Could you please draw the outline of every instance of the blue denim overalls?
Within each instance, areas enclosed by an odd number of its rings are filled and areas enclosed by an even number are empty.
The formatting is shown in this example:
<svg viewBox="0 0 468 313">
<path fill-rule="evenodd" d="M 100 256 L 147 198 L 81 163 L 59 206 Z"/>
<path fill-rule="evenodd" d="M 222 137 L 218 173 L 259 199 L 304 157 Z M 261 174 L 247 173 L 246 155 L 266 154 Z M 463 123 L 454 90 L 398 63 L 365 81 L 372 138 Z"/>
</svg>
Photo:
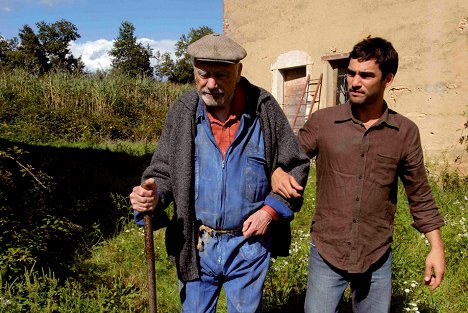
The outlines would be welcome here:
<svg viewBox="0 0 468 313">
<path fill-rule="evenodd" d="M 239 129 L 233 142 L 228 149 L 224 159 L 220 150 L 215 141 L 203 103 L 199 102 L 196 118 L 195 157 L 195 208 L 197 220 L 207 228 L 200 230 L 200 245 L 199 254 L 201 275 L 199 280 L 180 284 L 183 312 L 215 312 L 217 301 L 223 285 L 225 290 L 229 312 L 260 312 L 261 306 L 262 290 L 268 267 L 270 256 L 269 248 L 271 239 L 269 235 L 263 236 L 255 236 L 245 240 L 242 234 L 242 223 L 254 212 L 264 205 L 264 201 L 271 190 L 266 172 L 266 164 L 263 137 L 259 119 L 245 111 L 241 116 Z M 207 229 L 214 229 L 213 233 Z"/>
</svg>

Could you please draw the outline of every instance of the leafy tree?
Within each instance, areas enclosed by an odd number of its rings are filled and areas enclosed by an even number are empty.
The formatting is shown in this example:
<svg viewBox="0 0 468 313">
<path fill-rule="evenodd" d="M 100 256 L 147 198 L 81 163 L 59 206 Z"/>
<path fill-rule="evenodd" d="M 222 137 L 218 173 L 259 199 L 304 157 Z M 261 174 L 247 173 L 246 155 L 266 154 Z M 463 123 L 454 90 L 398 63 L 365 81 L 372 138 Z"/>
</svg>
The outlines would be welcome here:
<svg viewBox="0 0 468 313">
<path fill-rule="evenodd" d="M 45 50 L 42 44 L 30 26 L 24 25 L 19 34 L 21 41 L 16 50 L 10 54 L 10 62 L 16 66 L 14 67 L 22 67 L 31 72 L 41 74 L 45 72 L 49 69 L 49 65 Z"/>
<path fill-rule="evenodd" d="M 127 21 L 124 21 L 119 28 L 119 36 L 117 37 L 109 54 L 112 58 L 112 70 L 119 72 L 124 73 L 132 77 L 142 76 L 147 77 L 152 77 L 153 73 L 153 69 L 150 63 L 150 59 L 152 56 L 152 50 L 148 45 L 144 46 L 142 43 L 138 43 L 134 34 L 135 28 L 133 24 Z"/>
<path fill-rule="evenodd" d="M 13 37 L 12 39 L 7 39 L 1 36 L 0 37 L 0 67 L 5 69 L 10 70 L 16 67 L 22 66 L 24 64 L 23 59 L 18 51 L 20 45 L 17 37 Z"/>
<path fill-rule="evenodd" d="M 69 49 L 69 43 L 81 37 L 77 31 L 76 25 L 66 20 L 62 19 L 62 20 L 49 24 L 42 21 L 36 24 L 38 31 L 38 37 L 42 44 L 49 60 L 50 65 L 52 69 L 64 69 L 73 72 L 77 71 L 81 72 L 84 67 L 84 65 L 80 58 L 75 58 Z"/>
<path fill-rule="evenodd" d="M 8 54 L 12 51 L 16 38 L 15 38 L 12 40 L 8 40 L 2 36 L 0 34 L 0 66 L 4 66 L 5 64 L 8 60 Z"/>
<path fill-rule="evenodd" d="M 156 63 L 155 67 L 154 65 L 155 76 L 160 80 L 171 77 L 172 71 L 174 67 L 174 62 L 171 58 L 170 53 L 166 52 L 162 53 L 158 50 L 155 55 Z"/>
<path fill-rule="evenodd" d="M 162 54 L 158 52 L 156 59 L 157 63 L 155 67 L 156 77 L 166 77 L 169 81 L 181 83 L 189 83 L 193 82 L 193 71 L 191 58 L 187 52 L 187 47 L 192 43 L 204 36 L 214 32 L 209 26 L 203 26 L 196 29 L 192 28 L 186 36 L 184 33 L 176 43 L 175 55 L 177 59 L 172 60 L 167 52 Z"/>
<path fill-rule="evenodd" d="M 6 59 L 6 55 L 9 50 L 10 50 L 10 46 L 8 42 L 4 37 L 0 35 L 0 62 L 4 61 Z"/>
<path fill-rule="evenodd" d="M 30 72 L 37 74 L 41 74 L 50 70 L 66 70 L 70 72 L 82 72 L 84 65 L 80 58 L 75 58 L 69 49 L 70 42 L 80 37 L 74 24 L 65 20 L 61 20 L 51 24 L 43 22 L 36 23 L 38 30 L 37 36 L 29 25 L 24 25 L 20 30 L 19 35 L 20 43 L 16 37 L 10 40 L 0 36 L 0 66 L 8 68 L 14 68 L 19 67 L 24 68 Z"/>
</svg>

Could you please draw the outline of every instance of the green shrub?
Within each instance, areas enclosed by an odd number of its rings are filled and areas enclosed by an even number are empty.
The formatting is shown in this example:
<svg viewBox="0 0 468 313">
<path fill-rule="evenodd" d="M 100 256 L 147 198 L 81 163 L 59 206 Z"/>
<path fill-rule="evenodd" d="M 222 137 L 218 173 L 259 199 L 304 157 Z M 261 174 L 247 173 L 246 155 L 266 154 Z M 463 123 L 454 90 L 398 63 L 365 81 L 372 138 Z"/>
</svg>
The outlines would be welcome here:
<svg viewBox="0 0 468 313">
<path fill-rule="evenodd" d="M 82 226 L 72 222 L 67 215 L 70 211 L 65 207 L 54 202 L 53 197 L 55 187 L 53 179 L 42 171 L 36 171 L 29 165 L 21 163 L 19 159 L 26 152 L 14 146 L 13 149 L 0 150 L 0 188 L 2 197 L 0 197 L 0 270 L 4 279 L 11 281 L 26 268 L 31 268 L 36 265 L 40 268 L 53 268 L 56 272 L 67 273 L 73 270 L 74 256 L 83 248 L 84 240 L 84 230 Z"/>
<path fill-rule="evenodd" d="M 0 138 L 32 143 L 77 142 L 99 143 L 111 140 L 155 141 L 160 136 L 168 106 L 182 93 L 190 89 L 191 85 L 179 85 L 171 83 L 158 82 L 149 78 L 132 78 L 122 75 L 91 75 L 87 76 L 62 72 L 55 72 L 38 78 L 21 70 L 13 70 L 7 73 L 0 71 Z"/>
</svg>

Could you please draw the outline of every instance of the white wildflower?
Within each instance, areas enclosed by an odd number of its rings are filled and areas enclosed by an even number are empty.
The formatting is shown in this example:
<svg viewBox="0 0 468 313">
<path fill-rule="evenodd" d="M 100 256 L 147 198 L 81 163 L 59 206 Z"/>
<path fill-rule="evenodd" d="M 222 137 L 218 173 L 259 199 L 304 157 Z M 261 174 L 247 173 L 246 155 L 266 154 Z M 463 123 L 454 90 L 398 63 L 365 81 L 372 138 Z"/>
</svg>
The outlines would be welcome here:
<svg viewBox="0 0 468 313">
<path fill-rule="evenodd" d="M 11 304 L 11 302 L 8 298 L 7 300 L 3 295 L 2 297 L 1 295 L 0 300 L 3 306 L 7 306 Z"/>
</svg>

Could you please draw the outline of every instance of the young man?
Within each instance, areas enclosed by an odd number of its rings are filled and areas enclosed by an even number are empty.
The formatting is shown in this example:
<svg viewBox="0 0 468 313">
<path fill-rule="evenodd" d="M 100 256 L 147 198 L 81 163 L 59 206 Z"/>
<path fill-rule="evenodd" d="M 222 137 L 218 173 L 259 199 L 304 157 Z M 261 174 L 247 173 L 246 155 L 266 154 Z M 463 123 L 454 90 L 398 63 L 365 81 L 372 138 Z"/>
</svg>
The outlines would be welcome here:
<svg viewBox="0 0 468 313">
<path fill-rule="evenodd" d="M 380 38 L 370 38 L 357 43 L 351 52 L 347 72 L 347 79 L 349 100 L 346 104 L 316 111 L 299 132 L 298 139 L 309 158 L 316 157 L 317 195 L 316 211 L 312 221 L 311 232 L 312 243 L 310 251 L 308 286 L 304 311 L 322 313 L 337 312 L 345 289 L 349 282 L 353 293 L 353 312 L 388 312 L 390 308 L 391 292 L 391 247 L 394 215 L 396 209 L 398 176 L 402 181 L 408 197 L 415 228 L 425 234 L 431 246 L 431 250 L 426 259 L 425 282 L 432 290 L 439 286 L 445 271 L 444 249 L 439 228 L 444 224 L 433 199 L 426 175 L 418 128 L 413 122 L 389 108 L 384 100 L 384 90 L 392 84 L 398 65 L 398 55 L 390 42 Z M 293 196 L 301 185 L 279 170 L 272 178 L 273 189 L 286 197 Z"/>
<path fill-rule="evenodd" d="M 238 62 L 246 56 L 245 50 L 229 38 L 216 34 L 210 34 L 189 45 L 187 52 L 193 57 L 196 89 L 181 96 L 171 107 L 160 139 L 150 165 L 143 174 L 142 185 L 134 188 L 130 197 L 137 221 L 141 222 L 142 214 L 164 210 L 173 201 L 175 205 L 175 213 L 167 231 L 166 245 L 169 255 L 174 257 L 180 282 L 180 294 L 183 312 L 214 312 L 221 289 L 224 285 L 229 312 L 260 312 L 262 292 L 271 253 L 288 253 L 290 235 L 289 222 L 300 207 L 301 201 L 285 199 L 271 191 L 270 180 L 272 171 L 279 166 L 288 168 L 294 177 L 302 183 L 306 183 L 310 162 L 298 144 L 285 116 L 276 101 L 268 92 L 251 84 L 241 76 L 242 64 Z"/>
</svg>

